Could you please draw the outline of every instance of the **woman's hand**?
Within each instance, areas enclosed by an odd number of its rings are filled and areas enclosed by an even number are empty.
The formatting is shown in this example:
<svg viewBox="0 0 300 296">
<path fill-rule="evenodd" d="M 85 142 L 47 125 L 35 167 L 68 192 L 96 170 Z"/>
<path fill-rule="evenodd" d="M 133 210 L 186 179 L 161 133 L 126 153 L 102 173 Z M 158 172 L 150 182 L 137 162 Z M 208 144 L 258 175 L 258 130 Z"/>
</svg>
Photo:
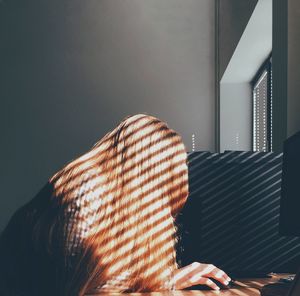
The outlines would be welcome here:
<svg viewBox="0 0 300 296">
<path fill-rule="evenodd" d="M 177 270 L 174 275 L 172 281 L 173 287 L 180 290 L 191 286 L 198 285 L 206 285 L 215 290 L 219 290 L 219 288 L 210 278 L 212 278 L 218 281 L 224 285 L 228 285 L 230 280 L 231 280 L 229 276 L 223 271 L 211 264 L 203 264 L 196 262 Z"/>
</svg>

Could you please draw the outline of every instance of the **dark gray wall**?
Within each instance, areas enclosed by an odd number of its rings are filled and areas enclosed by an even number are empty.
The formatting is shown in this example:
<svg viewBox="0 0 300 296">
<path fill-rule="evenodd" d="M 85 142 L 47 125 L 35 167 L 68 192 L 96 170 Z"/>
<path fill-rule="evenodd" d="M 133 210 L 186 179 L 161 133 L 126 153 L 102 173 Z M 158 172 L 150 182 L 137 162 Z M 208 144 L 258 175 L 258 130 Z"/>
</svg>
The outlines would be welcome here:
<svg viewBox="0 0 300 296">
<path fill-rule="evenodd" d="M 0 2 L 0 82 L 2 142 L 1 149 L 1 171 L 0 230 L 6 224 L 13 211 L 31 198 L 54 172 L 67 162 L 85 151 L 126 115 L 143 112 L 155 115 L 168 122 L 170 126 L 182 134 L 187 147 L 191 149 L 192 134 L 196 134 L 196 149 L 214 151 L 214 1 L 208 0 L 86 0 L 5 0 Z"/>
<path fill-rule="evenodd" d="M 281 151 L 283 141 L 288 137 L 300 130 L 300 98 L 299 83 L 300 71 L 299 67 L 300 37 L 300 3 L 296 0 L 280 1 L 282 0 L 273 0 L 274 4 L 273 15 L 274 19 L 273 26 L 273 78 L 274 124 L 274 151 Z"/>
<path fill-rule="evenodd" d="M 288 66 L 288 71 L 287 75 L 288 79 L 288 91 L 287 114 L 287 135 L 290 136 L 299 131 L 300 131 L 300 90 L 299 86 L 300 76 L 300 67 L 299 69 L 300 59 L 299 55 L 300 51 L 300 5 L 299 1 L 295 0 L 288 0 Z"/>
<path fill-rule="evenodd" d="M 287 136 L 287 50 L 288 46 L 287 31 L 287 19 L 288 15 L 287 8 L 287 1 L 277 0 L 273 0 L 273 45 L 272 56 L 273 78 L 273 147 L 274 151 L 278 152 L 282 151 L 282 145 Z"/>
</svg>

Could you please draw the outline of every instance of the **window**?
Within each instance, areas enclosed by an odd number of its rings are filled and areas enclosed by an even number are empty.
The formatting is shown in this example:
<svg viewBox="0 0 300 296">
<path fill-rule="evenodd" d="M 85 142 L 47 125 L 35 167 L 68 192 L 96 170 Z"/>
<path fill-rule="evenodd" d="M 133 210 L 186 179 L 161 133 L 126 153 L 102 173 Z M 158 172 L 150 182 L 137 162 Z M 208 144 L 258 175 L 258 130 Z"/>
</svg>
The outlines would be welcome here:
<svg viewBox="0 0 300 296">
<path fill-rule="evenodd" d="M 268 58 L 258 72 L 253 81 L 253 86 L 252 88 L 253 96 L 253 151 L 261 151 L 265 152 L 272 151 L 272 59 Z"/>
</svg>

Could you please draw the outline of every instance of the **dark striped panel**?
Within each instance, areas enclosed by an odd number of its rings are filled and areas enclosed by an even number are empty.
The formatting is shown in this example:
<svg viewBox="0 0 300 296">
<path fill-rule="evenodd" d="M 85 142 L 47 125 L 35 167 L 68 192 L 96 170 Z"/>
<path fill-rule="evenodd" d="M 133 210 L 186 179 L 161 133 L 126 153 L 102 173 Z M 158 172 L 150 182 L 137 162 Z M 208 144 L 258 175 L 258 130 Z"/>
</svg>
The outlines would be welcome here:
<svg viewBox="0 0 300 296">
<path fill-rule="evenodd" d="M 258 152 L 245 152 L 233 151 L 220 154 L 205 152 L 194 152 L 189 155 L 190 196 L 186 205 L 178 219 L 181 236 L 179 257 L 184 265 L 193 261 L 210 262 L 227 270 L 259 270 L 279 272 L 292 271 L 296 268 L 300 254 L 300 239 L 283 237 L 278 233 L 282 154 Z"/>
</svg>

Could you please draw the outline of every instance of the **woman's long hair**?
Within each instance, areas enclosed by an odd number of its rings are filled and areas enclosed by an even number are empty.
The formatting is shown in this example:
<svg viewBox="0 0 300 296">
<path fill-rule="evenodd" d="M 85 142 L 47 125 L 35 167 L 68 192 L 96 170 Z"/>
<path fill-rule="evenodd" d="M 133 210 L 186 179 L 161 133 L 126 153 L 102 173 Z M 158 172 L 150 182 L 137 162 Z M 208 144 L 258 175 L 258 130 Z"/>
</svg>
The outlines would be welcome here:
<svg viewBox="0 0 300 296">
<path fill-rule="evenodd" d="M 57 223 L 55 233 L 64 233 L 63 239 L 65 259 L 67 263 L 71 248 L 65 245 L 70 243 L 78 231 L 79 224 L 88 228 L 81 231 L 81 244 L 79 254 L 74 255 L 71 272 L 65 283 L 64 295 L 82 295 L 103 286 L 118 276 L 126 274 L 126 287 L 119 287 L 120 291 L 156 291 L 170 289 L 169 283 L 173 272 L 177 266 L 175 253 L 176 233 L 174 218 L 185 202 L 188 195 L 188 184 L 185 148 L 179 135 L 158 119 L 144 114 L 127 117 L 112 131 L 102 139 L 88 152 L 70 163 L 52 177 L 50 181 L 54 187 L 54 196 L 58 201 L 60 208 L 70 211 L 70 206 L 76 204 L 81 214 L 73 215 L 73 223 L 78 225 L 70 227 L 66 214 L 62 223 Z"/>
</svg>

